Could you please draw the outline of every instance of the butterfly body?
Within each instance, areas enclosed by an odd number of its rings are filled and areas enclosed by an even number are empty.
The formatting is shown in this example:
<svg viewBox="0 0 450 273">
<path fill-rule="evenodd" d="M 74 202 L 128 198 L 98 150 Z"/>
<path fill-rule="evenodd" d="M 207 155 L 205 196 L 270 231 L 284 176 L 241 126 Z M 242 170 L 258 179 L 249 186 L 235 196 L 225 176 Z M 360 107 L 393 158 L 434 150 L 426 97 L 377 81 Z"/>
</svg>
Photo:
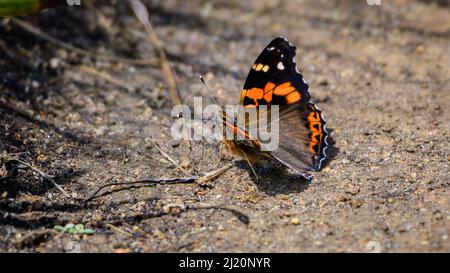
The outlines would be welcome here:
<svg viewBox="0 0 450 273">
<path fill-rule="evenodd" d="M 262 159 L 274 159 L 305 177 L 310 178 L 305 171 L 317 171 L 321 169 L 322 161 L 326 158 L 327 140 L 326 122 L 322 116 L 322 112 L 310 101 L 309 87 L 298 70 L 295 61 L 296 47 L 283 37 L 277 37 L 266 46 L 254 62 L 245 82 L 241 95 L 240 103 L 244 109 L 253 109 L 258 113 L 258 117 L 251 120 L 246 119 L 247 124 L 256 126 L 262 122 L 269 122 L 272 106 L 278 106 L 279 119 L 271 122 L 279 122 L 278 147 L 271 151 L 262 151 L 261 147 L 264 145 L 258 136 L 253 136 L 248 133 L 249 127 L 242 128 L 236 125 L 236 116 L 232 119 L 224 119 L 225 128 L 242 137 L 226 141 L 229 150 L 234 153 L 252 162 L 257 162 Z M 261 107 L 266 105 L 268 113 L 267 118 L 261 118 L 259 114 Z"/>
</svg>

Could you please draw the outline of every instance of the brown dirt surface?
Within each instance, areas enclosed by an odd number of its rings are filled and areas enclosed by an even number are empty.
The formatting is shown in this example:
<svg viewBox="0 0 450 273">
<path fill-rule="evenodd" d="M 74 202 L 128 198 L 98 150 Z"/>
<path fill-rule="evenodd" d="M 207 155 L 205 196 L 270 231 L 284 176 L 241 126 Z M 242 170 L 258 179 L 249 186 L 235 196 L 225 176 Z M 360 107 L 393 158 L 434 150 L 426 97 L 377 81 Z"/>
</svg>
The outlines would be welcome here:
<svg viewBox="0 0 450 273">
<path fill-rule="evenodd" d="M 185 177 L 154 147 L 152 140 L 196 177 L 213 170 L 217 161 L 219 143 L 192 142 L 192 150 L 183 142 L 172 140 L 170 130 L 173 120 L 170 116 L 172 105 L 164 75 L 158 67 L 103 60 L 64 49 L 24 30 L 11 20 L 1 19 L 0 27 L 0 150 L 45 172 L 70 195 L 65 195 L 36 172 L 4 158 L 0 168 L 0 251 L 5 252 L 307 252 L 450 252 L 449 213 L 450 37 L 450 10 L 448 1 L 383 0 L 380 6 L 370 6 L 364 1 L 171 1 L 146 1 L 155 30 L 163 42 L 185 105 L 193 106 L 193 96 L 203 96 L 206 103 L 213 95 L 221 105 L 238 103 L 243 82 L 254 59 L 272 38 L 282 35 L 297 46 L 297 63 L 310 86 L 313 99 L 324 112 L 334 142 L 327 165 L 308 182 L 280 168 L 255 167 L 260 179 L 255 179 L 246 162 L 228 157 L 218 167 L 232 163 L 233 167 L 205 187 L 194 184 L 150 185 L 143 187 L 108 187 L 89 203 L 83 201 L 96 187 L 109 183 L 148 178 Z M 93 1 L 93 8 L 62 7 L 21 18 L 51 36 L 99 55 L 106 54 L 129 58 L 149 59 L 158 57 L 144 30 L 125 1 Z M 95 231 L 93 235 L 71 234 L 54 230 L 55 225 L 80 224 Z M 112 76 L 116 84 L 86 71 L 87 66 Z M 197 75 L 204 75 L 211 92 L 202 86 Z"/>
</svg>

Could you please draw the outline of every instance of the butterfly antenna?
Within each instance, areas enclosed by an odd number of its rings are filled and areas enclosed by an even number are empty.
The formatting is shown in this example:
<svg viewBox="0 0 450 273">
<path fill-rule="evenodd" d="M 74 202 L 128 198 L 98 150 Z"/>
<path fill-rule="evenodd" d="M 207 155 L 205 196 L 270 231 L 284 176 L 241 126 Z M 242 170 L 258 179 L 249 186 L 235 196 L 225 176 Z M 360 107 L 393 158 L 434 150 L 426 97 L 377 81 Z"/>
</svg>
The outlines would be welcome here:
<svg viewBox="0 0 450 273">
<path fill-rule="evenodd" d="M 219 105 L 217 101 L 211 94 L 212 94 L 205 81 L 204 77 L 201 74 L 199 77 L 202 83 L 205 87 L 210 95 L 210 99 L 217 105 Z M 228 121 L 228 116 L 227 118 L 223 112 L 221 114 L 222 118 L 226 118 Z"/>
<path fill-rule="evenodd" d="M 210 95 L 210 97 L 216 105 L 217 103 L 218 105 L 218 103 L 215 98 L 210 94 L 212 94 L 205 81 L 203 76 L 201 74 L 199 77 L 202 83 L 203 84 Z"/>
<path fill-rule="evenodd" d="M 204 77 L 201 74 L 199 77 L 201 81 L 207 90 L 209 94 L 212 94 L 205 81 Z M 210 96 L 211 100 L 217 105 L 219 105 L 219 104 L 215 98 L 211 95 Z M 222 118 L 227 118 L 225 119 L 230 120 L 230 117 L 226 116 L 223 111 L 221 114 Z"/>
</svg>

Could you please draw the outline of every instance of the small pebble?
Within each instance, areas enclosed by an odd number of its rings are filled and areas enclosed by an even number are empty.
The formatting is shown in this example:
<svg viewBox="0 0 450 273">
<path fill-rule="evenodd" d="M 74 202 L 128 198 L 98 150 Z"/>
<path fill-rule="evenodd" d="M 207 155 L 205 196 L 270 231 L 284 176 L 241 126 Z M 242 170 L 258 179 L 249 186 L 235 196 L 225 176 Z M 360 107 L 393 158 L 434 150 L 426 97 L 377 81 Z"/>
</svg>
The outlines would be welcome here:
<svg viewBox="0 0 450 273">
<path fill-rule="evenodd" d="M 416 52 L 421 54 L 422 53 L 426 52 L 425 51 L 425 47 L 422 45 L 420 45 L 416 47 Z"/>
<path fill-rule="evenodd" d="M 129 248 L 120 248 L 116 249 L 112 252 L 116 253 L 120 253 L 118 254 L 123 253 L 132 253 L 133 251 Z"/>
<path fill-rule="evenodd" d="M 289 196 L 285 194 L 279 193 L 280 194 L 276 194 L 276 198 L 280 199 L 281 200 L 285 200 L 283 201 L 289 200 Z"/>
<path fill-rule="evenodd" d="M 181 167 L 186 168 L 184 169 L 189 169 L 191 166 L 189 162 L 190 161 L 184 161 L 181 163 Z"/>
<path fill-rule="evenodd" d="M 344 164 L 349 164 L 350 162 L 351 161 L 347 159 L 343 159 L 340 161 Z"/>
<path fill-rule="evenodd" d="M 3 177 L 7 175 L 7 171 L 5 166 L 3 165 L 1 165 L 0 168 L 0 177 Z"/>
<path fill-rule="evenodd" d="M 351 203 L 351 207 L 354 209 L 361 207 L 364 202 L 362 201 L 364 200 L 358 199 L 354 200 L 352 200 Z"/>
<path fill-rule="evenodd" d="M 299 225 L 300 224 L 300 220 L 297 218 L 292 218 L 290 222 L 291 224 L 295 225 Z"/>
<path fill-rule="evenodd" d="M 56 58 L 52 58 L 50 61 L 50 67 L 53 69 L 59 68 L 58 67 L 60 64 L 60 59 Z"/>
<path fill-rule="evenodd" d="M 345 202 L 351 199 L 349 199 L 349 198 L 344 195 L 340 195 L 336 198 L 336 202 Z"/>
<path fill-rule="evenodd" d="M 327 86 L 328 84 L 328 80 L 324 77 L 325 78 L 321 78 L 319 81 L 319 85 L 323 86 Z"/>
<path fill-rule="evenodd" d="M 350 194 L 354 195 L 358 194 L 360 190 L 358 186 L 351 184 L 347 186 L 345 192 Z"/>
<path fill-rule="evenodd" d="M 434 214 L 434 219 L 437 220 L 442 220 L 443 218 L 443 216 L 441 212 L 440 211 L 436 211 Z"/>
</svg>

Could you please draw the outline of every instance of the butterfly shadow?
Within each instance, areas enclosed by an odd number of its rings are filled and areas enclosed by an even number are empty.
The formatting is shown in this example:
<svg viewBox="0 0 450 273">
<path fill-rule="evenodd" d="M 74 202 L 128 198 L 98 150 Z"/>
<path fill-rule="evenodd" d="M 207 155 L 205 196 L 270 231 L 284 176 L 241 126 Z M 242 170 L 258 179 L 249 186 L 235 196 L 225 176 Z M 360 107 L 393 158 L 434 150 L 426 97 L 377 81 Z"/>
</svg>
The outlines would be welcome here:
<svg viewBox="0 0 450 273">
<path fill-rule="evenodd" d="M 270 195 L 275 195 L 280 193 L 285 194 L 296 193 L 300 193 L 306 190 L 310 186 L 310 181 L 304 177 L 289 170 L 281 164 L 274 162 L 271 162 L 275 164 L 253 165 L 252 166 L 259 178 L 256 178 L 248 164 L 245 160 L 236 161 L 236 164 L 239 168 L 247 170 L 252 178 L 251 178 L 260 191 L 262 191 Z M 328 142 L 327 157 L 322 163 L 322 169 L 328 165 L 339 153 L 339 148 L 335 145 L 336 143 L 331 135 L 334 129 L 328 128 Z"/>
<path fill-rule="evenodd" d="M 245 160 L 241 161 L 237 161 L 236 164 L 239 168 L 244 169 L 248 171 L 253 183 L 257 186 L 258 190 L 259 190 L 269 195 L 297 193 L 300 193 L 304 191 L 309 187 L 310 181 L 309 181 L 301 175 L 290 172 L 288 169 L 280 165 L 271 167 L 259 165 L 252 165 L 253 168 L 258 176 L 258 178 L 256 178 L 248 164 Z"/>
</svg>

